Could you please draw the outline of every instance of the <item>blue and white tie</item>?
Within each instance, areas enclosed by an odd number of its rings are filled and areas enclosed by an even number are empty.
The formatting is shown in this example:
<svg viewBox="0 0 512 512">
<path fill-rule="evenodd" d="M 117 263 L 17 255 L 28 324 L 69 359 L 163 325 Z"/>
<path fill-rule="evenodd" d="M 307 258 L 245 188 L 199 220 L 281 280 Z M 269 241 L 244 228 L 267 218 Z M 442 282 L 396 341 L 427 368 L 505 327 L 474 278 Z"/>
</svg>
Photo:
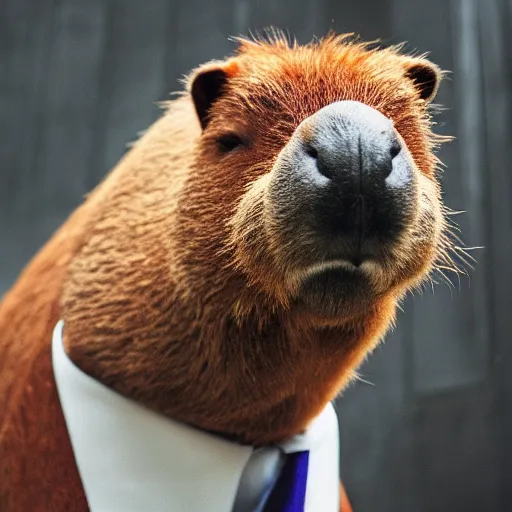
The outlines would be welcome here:
<svg viewBox="0 0 512 512">
<path fill-rule="evenodd" d="M 309 450 L 289 454 L 279 477 L 265 505 L 264 512 L 304 512 L 305 508 L 306 488 L 309 460 Z"/>
</svg>

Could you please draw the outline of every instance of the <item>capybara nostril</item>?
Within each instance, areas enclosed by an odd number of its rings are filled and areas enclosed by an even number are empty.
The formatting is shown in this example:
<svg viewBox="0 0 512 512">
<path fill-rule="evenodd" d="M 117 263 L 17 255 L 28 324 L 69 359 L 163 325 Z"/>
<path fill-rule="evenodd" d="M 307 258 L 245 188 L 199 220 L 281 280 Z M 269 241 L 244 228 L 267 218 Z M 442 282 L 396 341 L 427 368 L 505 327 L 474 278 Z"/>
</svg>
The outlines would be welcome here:
<svg viewBox="0 0 512 512">
<path fill-rule="evenodd" d="M 318 159 L 318 152 L 316 148 L 311 145 L 307 145 L 305 148 L 305 153 L 313 159 Z"/>
<path fill-rule="evenodd" d="M 398 139 L 396 137 L 392 140 L 390 150 L 391 159 L 394 159 L 400 153 L 401 149 L 401 144 Z"/>
</svg>

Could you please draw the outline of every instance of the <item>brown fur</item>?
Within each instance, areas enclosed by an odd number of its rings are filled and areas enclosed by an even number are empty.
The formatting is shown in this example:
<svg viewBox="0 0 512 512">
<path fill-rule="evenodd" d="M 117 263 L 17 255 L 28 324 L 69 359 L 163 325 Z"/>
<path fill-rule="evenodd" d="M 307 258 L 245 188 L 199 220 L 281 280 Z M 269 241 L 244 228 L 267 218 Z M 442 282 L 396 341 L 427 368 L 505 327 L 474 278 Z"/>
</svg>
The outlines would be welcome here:
<svg viewBox="0 0 512 512">
<path fill-rule="evenodd" d="M 110 387 L 171 417 L 246 443 L 261 444 L 283 440 L 300 432 L 345 385 L 394 320 L 396 303 L 406 291 L 422 281 L 445 250 L 439 188 L 435 179 L 435 143 L 426 104 L 407 75 L 409 67 L 427 62 L 398 54 L 396 49 L 374 51 L 332 36 L 315 45 L 290 48 L 281 39 L 270 43 L 242 42 L 238 55 L 226 63 L 209 65 L 223 67 L 230 77 L 222 96 L 212 107 L 209 124 L 203 135 L 189 94 L 169 103 L 162 118 L 153 125 L 101 186 L 94 192 L 32 262 L 2 304 L 0 311 L 0 410 L 7 412 L 0 419 L 0 510 L 83 510 L 85 504 L 54 388 L 49 357 L 51 331 L 59 318 L 65 319 L 65 349 L 78 366 Z M 357 99 L 391 117 L 418 167 L 418 214 L 375 279 L 376 299 L 347 305 L 345 313 L 335 317 L 314 315 L 294 301 L 297 256 L 277 245 L 272 232 L 262 230 L 266 180 L 277 156 L 299 123 L 323 106 L 341 99 Z M 219 156 L 214 140 L 226 130 L 237 130 L 251 141 L 250 148 Z"/>
</svg>

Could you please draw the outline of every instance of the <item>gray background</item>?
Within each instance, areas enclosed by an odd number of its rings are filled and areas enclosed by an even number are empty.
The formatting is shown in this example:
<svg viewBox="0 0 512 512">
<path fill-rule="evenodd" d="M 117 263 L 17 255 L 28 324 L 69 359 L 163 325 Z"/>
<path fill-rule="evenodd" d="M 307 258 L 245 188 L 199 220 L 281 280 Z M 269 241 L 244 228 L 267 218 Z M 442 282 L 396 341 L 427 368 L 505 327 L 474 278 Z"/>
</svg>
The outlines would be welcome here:
<svg viewBox="0 0 512 512">
<path fill-rule="evenodd" d="M 0 295 L 7 290 L 24 264 L 126 150 L 126 146 L 160 114 L 154 103 L 180 87 L 176 80 L 198 63 L 228 54 L 233 48 L 227 37 L 270 25 L 288 29 L 303 42 L 334 27 L 338 32 L 357 31 L 366 39 L 381 38 L 388 44 L 408 40 L 410 50 L 431 51 L 431 59 L 454 73 L 443 85 L 437 101 L 450 108 L 437 117 L 439 133 L 456 135 L 458 140 L 444 147 L 440 156 L 448 166 L 443 178 L 446 202 L 454 209 L 468 211 L 457 218 L 468 246 L 486 246 L 474 253 L 479 263 L 469 279 L 452 277 L 454 288 L 439 284 L 434 292 L 407 301 L 397 327 L 362 369 L 362 377 L 371 384 L 360 382 L 352 386 L 338 403 L 342 430 L 342 473 L 356 512 L 383 511 L 512 511 L 512 353 L 509 343 L 512 332 L 512 206 L 511 94 L 512 90 L 512 4 L 511 0 L 297 0 L 293 1 L 205 0 L 0 0 Z"/>
</svg>

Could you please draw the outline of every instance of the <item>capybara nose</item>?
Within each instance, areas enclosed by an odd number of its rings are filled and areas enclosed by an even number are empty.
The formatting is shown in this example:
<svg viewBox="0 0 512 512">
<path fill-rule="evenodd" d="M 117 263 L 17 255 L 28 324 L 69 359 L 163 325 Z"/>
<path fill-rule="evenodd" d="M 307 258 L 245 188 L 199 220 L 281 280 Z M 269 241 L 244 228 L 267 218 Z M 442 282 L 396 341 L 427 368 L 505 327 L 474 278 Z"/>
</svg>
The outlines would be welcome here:
<svg viewBox="0 0 512 512">
<path fill-rule="evenodd" d="M 332 104 L 324 108 L 307 120 L 303 129 L 304 149 L 308 156 L 315 159 L 318 172 L 330 180 L 352 188 L 354 192 L 363 194 L 370 184 L 381 187 L 386 187 L 385 181 L 393 170 L 393 160 L 400 154 L 401 146 L 392 122 L 378 111 L 361 103 L 352 101 L 345 101 Z"/>
<path fill-rule="evenodd" d="M 353 101 L 340 101 L 323 108 L 303 122 L 296 133 L 300 146 L 295 154 L 297 172 L 309 174 L 309 179 L 304 192 L 309 201 L 316 229 L 331 237 L 343 238 L 348 244 L 353 246 L 354 262 L 363 259 L 373 246 L 398 239 L 414 209 L 414 174 L 409 153 L 395 129 L 391 120 L 376 110 L 362 103 Z"/>
<path fill-rule="evenodd" d="M 382 248 L 397 240 L 414 215 L 417 198 L 417 180 L 412 159 L 407 147 L 397 132 L 391 120 L 373 108 L 355 101 L 339 101 L 322 108 L 299 125 L 277 162 L 270 195 L 277 215 L 288 222 L 289 229 L 295 228 L 297 234 L 306 233 L 315 239 L 315 250 L 321 248 L 326 257 L 342 257 L 356 264 L 373 257 Z"/>
</svg>

